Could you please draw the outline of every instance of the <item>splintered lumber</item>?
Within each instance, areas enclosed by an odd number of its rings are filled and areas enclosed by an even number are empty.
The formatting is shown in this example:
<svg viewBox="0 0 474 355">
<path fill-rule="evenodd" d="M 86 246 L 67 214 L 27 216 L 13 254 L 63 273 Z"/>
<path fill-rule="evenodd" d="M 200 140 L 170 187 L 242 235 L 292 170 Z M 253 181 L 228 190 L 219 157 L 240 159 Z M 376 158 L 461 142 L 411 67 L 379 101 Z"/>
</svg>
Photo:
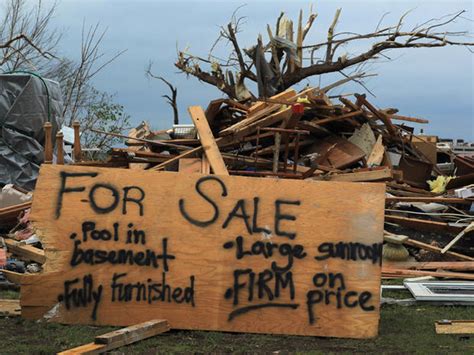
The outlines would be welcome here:
<svg viewBox="0 0 474 355">
<path fill-rule="evenodd" d="M 113 350 L 142 340 L 169 331 L 170 327 L 168 321 L 164 320 L 153 320 L 138 324 L 98 336 L 95 338 L 95 342 L 87 344 L 71 349 L 59 353 L 59 355 L 92 354 L 98 354 Z"/>
<path fill-rule="evenodd" d="M 195 126 L 198 132 L 201 143 L 212 170 L 217 175 L 229 175 L 225 164 L 221 154 L 214 138 L 203 110 L 200 106 L 192 106 L 188 108 L 188 109 Z"/>
<path fill-rule="evenodd" d="M 135 137 L 132 140 L 147 143 L 152 145 L 156 145 L 173 148 L 179 150 L 188 150 L 193 148 L 191 147 L 170 143 L 167 142 L 162 140 L 153 140 Z M 91 128 L 90 130 L 93 132 L 97 133 L 125 139 L 130 139 L 130 137 L 125 135 L 115 133 L 111 132 L 107 132 Z"/>
<path fill-rule="evenodd" d="M 368 158 L 366 163 L 368 167 L 377 166 L 379 166 L 382 162 L 384 156 L 385 150 L 384 145 L 383 147 L 382 135 L 379 135 L 375 144 Z"/>
<path fill-rule="evenodd" d="M 368 110 L 372 112 L 372 114 L 382 121 L 385 125 L 390 135 L 395 136 L 397 135 L 397 129 L 393 124 L 388 116 L 383 112 L 377 109 L 371 104 L 366 100 L 365 95 L 361 95 L 355 94 L 357 100 L 361 102 L 364 106 L 366 106 Z"/>
<path fill-rule="evenodd" d="M 318 176 L 312 178 L 315 180 L 323 180 L 321 179 L 332 181 L 362 182 L 378 181 L 391 180 L 393 177 L 392 170 L 386 166 L 381 169 L 372 170 L 364 171 L 357 171 L 350 173 L 342 173 L 326 176 Z"/>
<path fill-rule="evenodd" d="M 399 269 L 387 267 L 382 267 L 382 274 L 387 274 L 391 276 L 397 275 L 400 276 L 431 276 L 441 278 L 448 278 L 468 280 L 474 280 L 474 274 L 470 273 L 449 272 L 445 271 L 429 271 L 413 270 Z"/>
<path fill-rule="evenodd" d="M 403 217 L 391 215 L 385 215 L 385 221 L 391 222 L 402 225 L 406 227 L 425 231 L 442 232 L 440 231 L 457 233 L 460 232 L 464 227 L 447 223 L 414 218 Z"/>
<path fill-rule="evenodd" d="M 10 239 L 5 238 L 4 240 L 7 247 L 10 252 L 19 256 L 19 257 L 34 261 L 38 263 L 43 264 L 46 260 L 44 250 L 35 247 L 31 245 L 22 245 L 15 241 Z"/>
<path fill-rule="evenodd" d="M 474 203 L 474 200 L 465 199 L 461 198 L 437 197 L 420 197 L 416 196 L 412 197 L 400 197 L 397 196 L 393 197 L 387 197 L 385 202 L 403 202 L 432 203 L 463 204 L 470 204 Z"/>
<path fill-rule="evenodd" d="M 436 334 L 474 334 L 474 320 L 442 320 L 440 321 L 436 321 L 435 324 Z"/>
<path fill-rule="evenodd" d="M 435 270 L 440 269 L 445 270 L 468 271 L 474 271 L 474 261 L 453 261 L 443 262 L 445 261 L 437 262 L 429 261 L 431 262 L 411 262 L 407 261 L 393 262 L 389 262 L 384 259 L 384 266 L 393 267 L 393 268 L 402 269 L 427 270 Z"/>
<path fill-rule="evenodd" d="M 265 107 L 266 101 L 265 104 L 261 106 L 258 106 L 262 109 L 253 110 L 251 115 L 237 123 L 223 130 L 219 133 L 221 137 L 222 136 L 229 134 L 235 133 L 237 131 L 241 128 L 257 121 L 264 117 L 277 111 L 281 108 L 282 104 L 280 103 L 274 104 L 270 104 Z M 296 91 L 290 89 L 279 94 L 275 96 L 282 100 L 286 100 L 291 98 L 296 95 Z"/>
<path fill-rule="evenodd" d="M 409 239 L 403 243 L 407 245 L 434 252 L 442 254 L 441 253 L 441 248 L 428 244 L 418 241 L 411 239 Z M 449 251 L 445 253 L 445 254 L 456 258 L 460 260 L 469 261 L 474 261 L 474 258 L 469 256 Z"/>
<path fill-rule="evenodd" d="M 242 127 L 237 130 L 230 136 L 237 140 L 250 134 L 257 132 L 258 128 L 261 128 L 269 126 L 285 120 L 289 120 L 292 116 L 293 112 L 291 107 L 287 107 L 248 125 Z"/>
<path fill-rule="evenodd" d="M 5 317 L 21 316 L 21 309 L 20 302 L 19 300 L 11 299 L 0 299 L 0 316 Z"/>
<path fill-rule="evenodd" d="M 365 157 L 365 152 L 354 144 L 343 138 L 336 136 L 331 136 L 320 141 L 316 141 L 313 145 L 308 148 L 308 152 L 321 154 L 319 155 L 325 158 L 317 160 L 317 163 L 338 169 L 346 167 L 359 161 Z"/>
<path fill-rule="evenodd" d="M 22 203 L 11 206 L 0 208 L 0 222 L 6 223 L 7 222 L 16 221 L 17 218 L 20 213 L 21 212 L 26 209 L 30 208 L 32 203 L 31 201 L 27 201 L 27 202 Z"/>
<path fill-rule="evenodd" d="M 401 115 L 393 114 L 394 115 L 389 115 L 390 119 L 394 120 L 398 120 L 412 122 L 418 123 L 425 124 L 429 123 L 429 120 L 425 119 L 410 117 Z"/>
<path fill-rule="evenodd" d="M 445 246 L 441 251 L 442 254 L 446 253 L 450 248 L 462 238 L 465 234 L 474 230 L 474 222 L 470 222 L 472 223 L 468 226 L 462 231 Z"/>
</svg>

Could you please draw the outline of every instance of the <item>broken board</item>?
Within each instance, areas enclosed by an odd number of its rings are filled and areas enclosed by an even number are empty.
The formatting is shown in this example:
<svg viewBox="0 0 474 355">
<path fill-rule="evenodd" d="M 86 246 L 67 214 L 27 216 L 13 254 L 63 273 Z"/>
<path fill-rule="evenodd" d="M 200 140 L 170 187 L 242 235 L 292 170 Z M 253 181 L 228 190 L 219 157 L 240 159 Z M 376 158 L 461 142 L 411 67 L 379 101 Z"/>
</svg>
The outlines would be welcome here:
<svg viewBox="0 0 474 355">
<path fill-rule="evenodd" d="M 75 166 L 42 165 L 36 188 L 31 217 L 45 248 L 46 261 L 42 274 L 22 278 L 21 304 L 23 317 L 35 319 L 47 313 L 50 320 L 63 323 L 125 326 L 157 318 L 168 319 L 171 328 L 362 338 L 377 336 L 379 320 L 381 260 L 384 204 L 384 185 L 373 183 L 323 182 L 123 170 Z"/>
</svg>

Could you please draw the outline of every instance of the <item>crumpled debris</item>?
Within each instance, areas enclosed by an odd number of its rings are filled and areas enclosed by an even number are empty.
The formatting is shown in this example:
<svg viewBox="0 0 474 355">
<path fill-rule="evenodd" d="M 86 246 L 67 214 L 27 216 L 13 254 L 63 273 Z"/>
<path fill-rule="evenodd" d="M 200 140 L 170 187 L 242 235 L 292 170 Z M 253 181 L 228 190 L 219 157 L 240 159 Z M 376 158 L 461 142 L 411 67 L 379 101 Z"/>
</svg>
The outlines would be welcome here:
<svg viewBox="0 0 474 355">
<path fill-rule="evenodd" d="M 434 180 L 428 180 L 427 182 L 430 188 L 431 192 L 436 193 L 442 193 L 446 191 L 446 187 L 449 182 L 449 181 L 454 178 L 450 176 L 439 176 Z"/>
</svg>

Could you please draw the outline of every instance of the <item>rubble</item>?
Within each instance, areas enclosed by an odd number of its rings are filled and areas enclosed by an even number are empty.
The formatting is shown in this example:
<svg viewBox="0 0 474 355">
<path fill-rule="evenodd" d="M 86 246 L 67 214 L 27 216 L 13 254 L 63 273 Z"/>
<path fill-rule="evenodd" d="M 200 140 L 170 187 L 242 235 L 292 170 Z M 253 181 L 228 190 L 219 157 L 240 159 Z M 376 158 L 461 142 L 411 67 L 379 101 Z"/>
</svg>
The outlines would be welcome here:
<svg viewBox="0 0 474 355">
<path fill-rule="evenodd" d="M 167 130 L 153 131 L 145 121 L 126 136 L 95 130 L 99 134 L 113 135 L 124 138 L 127 148 L 112 148 L 106 161 L 83 161 L 79 139 L 79 124 L 74 125 L 74 164 L 131 169 L 193 173 L 324 181 L 346 181 L 358 183 L 382 183 L 386 184 L 385 239 L 387 246 L 382 272 L 383 278 L 403 278 L 413 276 L 430 276 L 453 279 L 474 280 L 473 213 L 474 157 L 456 155 L 444 145 L 436 146 L 436 137 L 417 135 L 407 122 L 429 123 L 424 119 L 398 115 L 396 109 L 378 109 L 363 95 L 355 95 L 354 99 L 344 96 L 330 97 L 317 88 L 306 88 L 302 91 L 288 90 L 269 98 L 246 104 L 228 99 L 212 100 L 205 111 L 197 106 L 188 108 L 194 125 L 176 125 Z M 2 260 L 5 276 L 18 282 L 23 272 L 38 272 L 45 260 L 44 253 L 28 220 L 31 195 L 26 201 L 22 196 L 16 203 L 0 207 L 0 218 L 4 235 L 4 249 L 9 260 Z M 454 164 L 449 176 L 436 158 L 447 153 Z M 54 140 L 51 133 L 46 132 L 46 140 L 51 140 L 45 150 L 45 159 L 51 162 Z M 56 148 L 56 163 L 63 164 L 62 150 Z M 62 136 L 58 136 L 56 142 L 62 145 Z M 17 263 L 22 259 L 26 264 Z"/>
</svg>

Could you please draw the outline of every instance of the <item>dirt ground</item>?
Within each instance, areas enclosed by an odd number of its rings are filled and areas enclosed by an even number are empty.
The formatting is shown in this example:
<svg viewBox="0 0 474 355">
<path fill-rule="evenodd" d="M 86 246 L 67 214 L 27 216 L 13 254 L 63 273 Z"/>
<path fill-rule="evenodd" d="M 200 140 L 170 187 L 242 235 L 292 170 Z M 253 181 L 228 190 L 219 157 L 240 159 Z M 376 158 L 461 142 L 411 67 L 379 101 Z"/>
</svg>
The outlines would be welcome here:
<svg viewBox="0 0 474 355">
<path fill-rule="evenodd" d="M 384 305 L 382 309 L 379 336 L 373 339 L 363 340 L 274 335 L 263 335 L 198 331 L 173 331 L 115 350 L 114 354 L 196 353 L 219 353 L 226 352 L 249 353 L 312 353 L 316 354 L 339 353 L 373 353 L 396 354 L 418 353 L 423 354 L 440 354 L 451 353 L 474 354 L 474 336 L 448 335 L 435 334 L 434 321 L 443 319 L 460 320 L 474 320 L 474 307 L 458 306 L 431 306 L 420 305 L 414 306 Z M 118 328 L 108 327 L 78 326 L 63 325 L 38 321 L 27 321 L 20 318 L 1 318 L 0 323 L 0 354 L 51 354 L 93 341 L 95 336 L 109 332 Z M 14 292 L 0 292 L 0 298 L 13 298 L 17 296 Z M 389 292 L 388 297 L 406 298 L 407 294 Z"/>
</svg>

